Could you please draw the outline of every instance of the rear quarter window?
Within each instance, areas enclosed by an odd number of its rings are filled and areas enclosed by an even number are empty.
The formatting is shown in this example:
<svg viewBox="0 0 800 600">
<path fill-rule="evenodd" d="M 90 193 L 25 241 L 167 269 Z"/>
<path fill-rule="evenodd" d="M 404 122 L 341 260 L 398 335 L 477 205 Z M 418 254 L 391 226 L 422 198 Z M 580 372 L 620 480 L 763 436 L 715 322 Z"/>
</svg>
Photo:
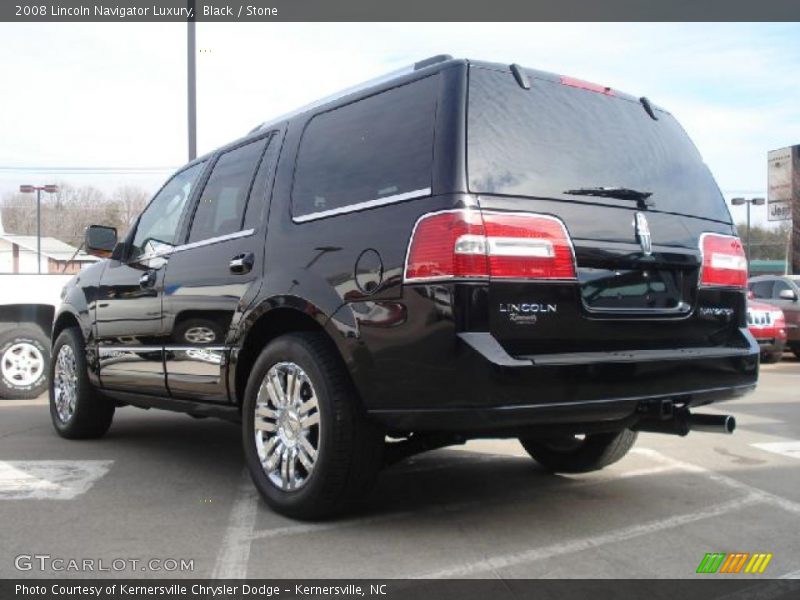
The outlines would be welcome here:
<svg viewBox="0 0 800 600">
<path fill-rule="evenodd" d="M 307 125 L 299 148 L 292 195 L 293 217 L 299 221 L 322 217 L 350 208 L 354 210 L 430 194 L 438 74 L 381 93 L 316 116 Z"/>
</svg>

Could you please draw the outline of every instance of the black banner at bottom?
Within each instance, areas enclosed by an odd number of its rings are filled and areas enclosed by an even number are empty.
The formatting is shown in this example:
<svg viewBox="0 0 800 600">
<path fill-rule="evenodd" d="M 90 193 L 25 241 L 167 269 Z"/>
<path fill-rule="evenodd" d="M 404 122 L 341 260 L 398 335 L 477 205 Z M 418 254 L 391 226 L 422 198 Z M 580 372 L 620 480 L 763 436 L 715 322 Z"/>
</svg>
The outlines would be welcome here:
<svg viewBox="0 0 800 600">
<path fill-rule="evenodd" d="M 500 600 L 508 599 L 567 600 L 577 599 L 686 600 L 774 600 L 800 597 L 800 580 L 754 579 L 710 578 L 683 580 L 529 580 L 507 579 L 433 580 L 301 580 L 265 579 L 241 580 L 104 580 L 76 579 L 0 580 L 0 598 L 7 600 L 13 599 L 60 600 L 83 599 L 114 600 L 161 598 L 181 600 L 268 600 L 274 598 L 293 598 L 357 600 L 363 598 L 393 600 Z"/>
</svg>

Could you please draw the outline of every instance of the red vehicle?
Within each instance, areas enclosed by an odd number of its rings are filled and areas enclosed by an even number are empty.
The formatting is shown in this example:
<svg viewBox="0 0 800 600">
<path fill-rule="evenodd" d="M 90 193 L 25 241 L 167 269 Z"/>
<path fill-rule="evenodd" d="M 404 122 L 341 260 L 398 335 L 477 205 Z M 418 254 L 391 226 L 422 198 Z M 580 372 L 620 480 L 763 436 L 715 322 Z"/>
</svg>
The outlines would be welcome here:
<svg viewBox="0 0 800 600">
<path fill-rule="evenodd" d="M 748 299 L 747 320 L 749 330 L 757 341 L 761 350 L 761 359 L 763 363 L 774 363 L 781 360 L 787 341 L 786 323 L 782 310 L 772 305 Z"/>
</svg>

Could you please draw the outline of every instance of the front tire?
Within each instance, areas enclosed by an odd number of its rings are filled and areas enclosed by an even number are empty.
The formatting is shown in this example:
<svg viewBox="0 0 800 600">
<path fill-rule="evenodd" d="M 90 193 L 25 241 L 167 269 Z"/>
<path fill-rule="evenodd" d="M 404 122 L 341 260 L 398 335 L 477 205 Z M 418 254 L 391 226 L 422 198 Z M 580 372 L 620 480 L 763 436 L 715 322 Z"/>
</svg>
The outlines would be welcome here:
<svg viewBox="0 0 800 600">
<path fill-rule="evenodd" d="M 783 357 L 783 352 L 764 352 L 761 356 L 761 362 L 765 364 L 773 364 L 777 363 L 781 361 Z"/>
<path fill-rule="evenodd" d="M 50 414 L 54 427 L 59 435 L 68 439 L 88 439 L 102 437 L 108 430 L 112 422 L 115 410 L 114 404 L 108 399 L 102 396 L 89 380 L 85 355 L 85 347 L 82 334 L 78 328 L 70 328 L 63 331 L 58 337 L 53 347 L 53 357 L 50 370 Z"/>
<path fill-rule="evenodd" d="M 243 404 L 243 440 L 246 463 L 254 483 L 267 504 L 277 512 L 297 519 L 318 519 L 343 512 L 365 496 L 374 482 L 381 464 L 384 432 L 368 419 L 360 407 L 350 378 L 335 348 L 324 334 L 304 332 L 285 335 L 270 342 L 258 358 L 250 374 Z"/>
<path fill-rule="evenodd" d="M 638 433 L 628 429 L 615 433 L 590 434 L 582 438 L 573 435 L 547 439 L 520 438 L 521 443 L 530 456 L 548 470 L 555 473 L 581 473 L 599 470 L 618 461 L 626 455 L 636 441 Z"/>
<path fill-rule="evenodd" d="M 0 397 L 12 399 L 34 399 L 46 391 L 48 370 L 50 360 L 49 339 L 39 326 L 21 324 L 0 334 Z"/>
</svg>

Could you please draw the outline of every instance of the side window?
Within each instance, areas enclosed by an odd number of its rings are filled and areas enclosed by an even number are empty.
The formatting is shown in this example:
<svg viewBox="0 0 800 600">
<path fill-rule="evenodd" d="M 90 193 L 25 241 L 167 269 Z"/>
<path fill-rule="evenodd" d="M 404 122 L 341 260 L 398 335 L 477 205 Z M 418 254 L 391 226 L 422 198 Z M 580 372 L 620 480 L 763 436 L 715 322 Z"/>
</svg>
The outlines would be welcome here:
<svg viewBox="0 0 800 600">
<path fill-rule="evenodd" d="M 248 197 L 256 169 L 268 139 L 260 139 L 223 153 L 216 162 L 200 197 L 192 223 L 189 238 L 190 243 L 241 231 Z"/>
<path fill-rule="evenodd" d="M 204 163 L 199 163 L 178 173 L 161 189 L 141 215 L 134 236 L 130 258 L 136 259 L 144 255 L 159 251 L 174 246 L 177 241 L 178 227 L 185 207 L 194 185 L 203 168 Z"/>
<path fill-rule="evenodd" d="M 772 292 L 773 282 L 770 280 L 766 281 L 760 281 L 750 284 L 750 288 L 756 298 L 763 299 L 767 299 L 772 297 Z"/>
<path fill-rule="evenodd" d="M 376 204 L 388 198 L 404 195 L 411 197 L 430 194 L 438 75 L 431 77 L 398 87 L 316 116 L 310 121 L 303 135 L 298 155 L 292 197 L 294 218 L 300 218 L 374 200 Z"/>
<path fill-rule="evenodd" d="M 792 287 L 786 282 L 782 280 L 777 280 L 776 279 L 772 297 L 775 299 L 780 299 L 780 293 L 785 290 L 793 291 Z"/>
<path fill-rule="evenodd" d="M 243 229 L 247 229 L 256 228 L 260 222 L 262 217 L 262 209 L 267 201 L 268 187 L 271 181 L 280 148 L 280 136 L 273 135 L 269 140 L 267 148 L 261 160 L 250 194 L 246 210 Z"/>
</svg>

